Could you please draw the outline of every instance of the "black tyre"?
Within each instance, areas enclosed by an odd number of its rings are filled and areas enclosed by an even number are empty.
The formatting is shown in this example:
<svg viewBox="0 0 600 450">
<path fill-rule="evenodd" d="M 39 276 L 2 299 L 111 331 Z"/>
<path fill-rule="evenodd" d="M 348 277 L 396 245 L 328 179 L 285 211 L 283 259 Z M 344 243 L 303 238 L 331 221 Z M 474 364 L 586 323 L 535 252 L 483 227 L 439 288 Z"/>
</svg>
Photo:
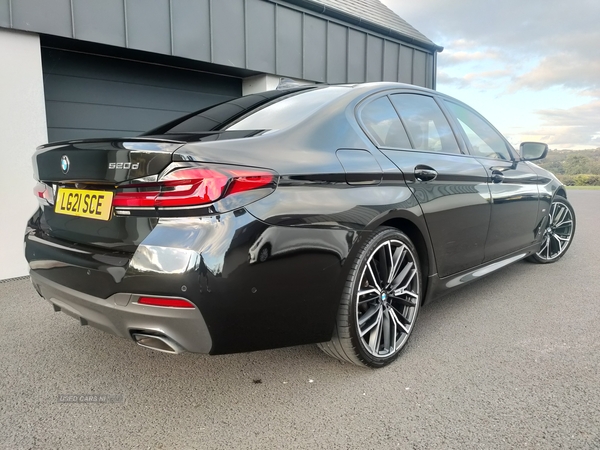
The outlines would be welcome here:
<svg viewBox="0 0 600 450">
<path fill-rule="evenodd" d="M 268 260 L 270 256 L 271 252 L 270 246 L 269 244 L 265 244 L 259 251 L 257 261 L 262 263 Z"/>
<path fill-rule="evenodd" d="M 373 232 L 369 239 L 364 243 L 354 261 L 344 288 L 333 336 L 330 342 L 318 344 L 319 348 L 332 357 L 361 366 L 376 368 L 384 367 L 394 361 L 406 344 L 414 328 L 421 302 L 422 283 L 421 269 L 417 252 L 411 240 L 402 232 L 393 228 L 382 227 Z"/>
<path fill-rule="evenodd" d="M 566 253 L 571 244 L 575 232 L 576 224 L 576 220 L 574 211 L 571 205 L 566 198 L 558 195 L 554 198 L 549 209 L 546 227 L 543 233 L 541 246 L 539 251 L 527 257 L 529 261 L 544 264 L 556 262 Z"/>
</svg>

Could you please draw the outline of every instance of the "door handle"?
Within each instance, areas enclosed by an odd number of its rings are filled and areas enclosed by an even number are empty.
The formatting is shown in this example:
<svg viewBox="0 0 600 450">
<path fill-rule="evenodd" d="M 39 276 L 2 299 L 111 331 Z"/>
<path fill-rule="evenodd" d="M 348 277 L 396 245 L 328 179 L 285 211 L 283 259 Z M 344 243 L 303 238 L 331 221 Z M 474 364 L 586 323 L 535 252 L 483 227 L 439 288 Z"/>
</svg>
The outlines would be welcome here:
<svg viewBox="0 0 600 450">
<path fill-rule="evenodd" d="M 491 179 L 493 183 L 502 183 L 504 180 L 504 176 L 502 172 L 497 170 L 493 170 L 491 175 Z"/>
<path fill-rule="evenodd" d="M 419 181 L 424 182 L 431 181 L 436 178 L 438 174 L 433 168 L 426 166 L 416 166 L 414 172 L 415 178 Z"/>
</svg>

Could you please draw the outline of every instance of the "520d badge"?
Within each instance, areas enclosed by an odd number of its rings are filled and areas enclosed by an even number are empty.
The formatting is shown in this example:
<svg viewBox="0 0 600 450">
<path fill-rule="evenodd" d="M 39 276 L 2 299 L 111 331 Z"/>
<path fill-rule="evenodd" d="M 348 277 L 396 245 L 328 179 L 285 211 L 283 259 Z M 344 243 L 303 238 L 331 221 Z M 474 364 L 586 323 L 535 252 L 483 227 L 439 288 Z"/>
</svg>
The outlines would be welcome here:
<svg viewBox="0 0 600 450">
<path fill-rule="evenodd" d="M 108 168 L 109 169 L 118 169 L 135 170 L 139 168 L 139 163 L 132 163 L 128 162 L 126 163 L 109 163 Z"/>
</svg>

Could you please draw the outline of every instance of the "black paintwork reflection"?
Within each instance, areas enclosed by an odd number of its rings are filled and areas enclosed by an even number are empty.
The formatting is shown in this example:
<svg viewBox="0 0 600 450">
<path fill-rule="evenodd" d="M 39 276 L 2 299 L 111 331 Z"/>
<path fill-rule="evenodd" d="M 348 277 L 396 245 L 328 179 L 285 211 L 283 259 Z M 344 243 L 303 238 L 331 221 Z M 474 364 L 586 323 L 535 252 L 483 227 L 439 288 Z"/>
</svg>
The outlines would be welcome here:
<svg viewBox="0 0 600 450">
<path fill-rule="evenodd" d="M 490 226 L 486 243 L 486 250 L 485 261 L 491 261 L 532 244 L 536 238 L 535 228 L 538 222 L 538 175 L 529 167 L 527 162 L 494 160 L 485 158 L 478 159 L 485 168 L 490 178 L 489 185 L 493 201 L 492 208 Z M 494 182 L 493 174 L 501 174 L 502 181 Z"/>
<path fill-rule="evenodd" d="M 487 185 L 487 174 L 479 162 L 473 158 L 465 156 L 415 151 L 383 150 L 384 154 L 390 158 L 403 172 L 409 186 L 413 191 L 422 208 L 433 245 L 439 275 L 443 277 L 480 264 L 483 260 L 491 210 L 489 189 Z M 433 181 L 422 182 L 417 180 L 414 173 L 417 166 L 426 167 L 437 172 L 437 176 Z"/>
<path fill-rule="evenodd" d="M 549 172 L 542 168 L 531 162 L 527 162 L 527 165 L 537 174 L 538 178 L 539 201 L 538 212 L 538 220 L 534 232 L 537 239 L 541 238 L 544 229 L 546 228 L 548 220 L 548 213 L 553 197 L 558 193 L 561 195 L 566 197 L 566 191 L 559 180 Z"/>
<path fill-rule="evenodd" d="M 320 225 L 358 230 L 363 230 L 391 211 L 398 210 L 409 212 L 418 217 L 420 213 L 417 203 L 409 189 L 403 184 L 385 181 L 381 186 L 357 187 L 349 187 L 346 183 L 314 186 L 309 184 L 299 185 L 282 185 L 270 196 L 247 207 L 248 211 L 260 219 L 270 224 L 292 226 Z"/>
<path fill-rule="evenodd" d="M 264 231 L 256 240 L 249 250 L 248 257 L 250 264 L 259 263 L 263 263 L 272 258 L 294 253 L 319 252 L 331 252 L 342 260 L 347 256 L 353 243 L 354 233 L 350 231 L 343 233 L 336 232 L 328 234 L 328 239 L 322 239 L 318 240 L 319 234 L 314 232 L 314 228 L 298 227 L 279 227 L 271 226 Z"/>
<path fill-rule="evenodd" d="M 340 149 L 335 153 L 343 167 L 345 174 L 347 183 L 351 185 L 376 185 L 380 183 L 383 177 L 383 171 L 372 154 L 366 150 L 354 149 Z"/>
</svg>

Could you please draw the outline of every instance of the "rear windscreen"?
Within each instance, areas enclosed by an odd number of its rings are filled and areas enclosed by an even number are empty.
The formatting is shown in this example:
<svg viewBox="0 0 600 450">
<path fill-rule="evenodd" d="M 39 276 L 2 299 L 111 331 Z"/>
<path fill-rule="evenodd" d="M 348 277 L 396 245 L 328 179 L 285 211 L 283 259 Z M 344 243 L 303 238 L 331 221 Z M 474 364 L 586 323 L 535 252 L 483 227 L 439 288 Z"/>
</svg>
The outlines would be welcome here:
<svg viewBox="0 0 600 450">
<path fill-rule="evenodd" d="M 269 91 L 249 95 L 211 106 L 163 125 L 142 135 L 154 135 L 173 134 L 177 135 L 194 134 L 204 134 L 211 131 L 238 130 L 273 130 L 285 128 L 301 121 L 328 102 L 348 91 L 349 87 L 329 87 L 319 88 L 311 86 L 279 91 Z"/>
<path fill-rule="evenodd" d="M 289 95 L 293 95 L 293 91 L 270 91 L 237 98 L 218 104 L 210 106 L 187 116 L 175 120 L 144 134 L 174 134 L 201 133 L 220 130 L 227 125 L 251 111 L 263 105 L 282 97 Z"/>
<path fill-rule="evenodd" d="M 349 87 L 343 87 L 337 86 L 300 92 L 296 94 L 270 103 L 247 114 L 231 125 L 225 128 L 227 130 L 277 130 L 286 128 L 301 122 L 329 102 L 348 92 Z"/>
</svg>

